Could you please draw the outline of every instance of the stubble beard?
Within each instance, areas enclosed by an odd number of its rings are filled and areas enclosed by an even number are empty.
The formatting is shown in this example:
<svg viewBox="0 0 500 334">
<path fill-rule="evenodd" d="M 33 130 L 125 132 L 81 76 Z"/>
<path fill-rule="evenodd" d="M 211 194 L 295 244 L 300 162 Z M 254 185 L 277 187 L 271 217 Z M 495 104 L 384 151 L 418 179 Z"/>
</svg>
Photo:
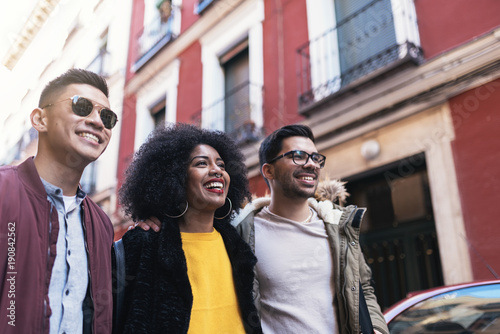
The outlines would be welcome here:
<svg viewBox="0 0 500 334">
<path fill-rule="evenodd" d="M 316 193 L 317 184 L 313 187 L 309 188 L 305 188 L 301 187 L 295 182 L 296 178 L 294 177 L 293 173 L 282 174 L 276 171 L 276 178 L 282 189 L 284 195 L 291 199 L 303 199 L 307 200 L 309 198 L 314 197 L 315 191 Z"/>
</svg>

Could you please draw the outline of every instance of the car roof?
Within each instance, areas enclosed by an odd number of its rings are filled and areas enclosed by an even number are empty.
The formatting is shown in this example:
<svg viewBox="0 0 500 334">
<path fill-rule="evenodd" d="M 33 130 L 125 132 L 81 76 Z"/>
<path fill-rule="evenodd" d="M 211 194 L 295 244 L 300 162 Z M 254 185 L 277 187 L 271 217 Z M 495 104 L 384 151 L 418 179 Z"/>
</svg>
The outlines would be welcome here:
<svg viewBox="0 0 500 334">
<path fill-rule="evenodd" d="M 487 285 L 492 284 L 500 284 L 500 279 L 496 280 L 478 281 L 472 282 L 452 285 L 433 288 L 431 289 L 409 293 L 408 297 L 398 302 L 385 311 L 384 314 L 385 321 L 388 323 L 403 311 L 408 308 L 420 302 L 438 295 L 448 292 L 453 291 L 464 288 Z"/>
</svg>

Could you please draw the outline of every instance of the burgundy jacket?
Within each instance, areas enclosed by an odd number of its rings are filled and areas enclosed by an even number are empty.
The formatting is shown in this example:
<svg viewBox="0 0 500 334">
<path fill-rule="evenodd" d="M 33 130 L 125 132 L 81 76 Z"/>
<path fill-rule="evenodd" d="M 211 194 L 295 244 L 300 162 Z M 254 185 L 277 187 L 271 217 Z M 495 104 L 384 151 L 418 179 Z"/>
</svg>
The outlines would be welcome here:
<svg viewBox="0 0 500 334">
<path fill-rule="evenodd" d="M 49 305 L 48 292 L 52 269 L 56 254 L 56 248 L 59 226 L 57 210 L 47 199 L 47 194 L 31 157 L 20 165 L 0 167 L 0 333 L 49 333 L 49 319 L 51 312 Z M 82 203 L 82 218 L 88 257 L 90 292 L 93 309 L 92 325 L 93 333 L 100 334 L 111 333 L 112 320 L 111 249 L 113 238 L 113 228 L 108 216 L 87 196 Z"/>
</svg>

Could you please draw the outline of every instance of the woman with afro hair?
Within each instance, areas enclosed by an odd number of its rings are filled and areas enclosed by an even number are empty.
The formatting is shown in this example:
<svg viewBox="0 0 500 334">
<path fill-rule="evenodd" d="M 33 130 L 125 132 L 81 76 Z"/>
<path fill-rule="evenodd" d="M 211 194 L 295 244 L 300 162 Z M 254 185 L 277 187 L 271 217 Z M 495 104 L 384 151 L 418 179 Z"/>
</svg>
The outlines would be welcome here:
<svg viewBox="0 0 500 334">
<path fill-rule="evenodd" d="M 262 333 L 254 304 L 252 288 L 256 259 L 249 247 L 240 237 L 228 221 L 250 198 L 245 164 L 242 155 L 233 141 L 223 132 L 207 130 L 184 124 L 175 124 L 154 131 L 137 152 L 126 173 L 126 179 L 120 191 L 120 200 L 125 211 L 134 221 L 143 220 L 155 216 L 161 221 L 161 229 L 159 233 L 138 228 L 128 231 L 122 238 L 125 253 L 126 285 L 121 322 L 115 328 L 116 333 Z"/>
</svg>

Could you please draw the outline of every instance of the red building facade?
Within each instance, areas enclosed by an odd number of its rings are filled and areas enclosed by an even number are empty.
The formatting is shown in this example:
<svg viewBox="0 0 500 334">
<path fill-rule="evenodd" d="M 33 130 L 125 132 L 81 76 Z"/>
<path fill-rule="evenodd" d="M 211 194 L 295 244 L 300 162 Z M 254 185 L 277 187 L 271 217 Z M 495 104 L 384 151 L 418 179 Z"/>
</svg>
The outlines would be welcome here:
<svg viewBox="0 0 500 334">
<path fill-rule="evenodd" d="M 240 145 L 246 157 L 252 192 L 258 196 L 266 195 L 267 187 L 259 174 L 258 151 L 261 138 L 283 125 L 296 123 L 309 124 L 317 138 L 317 149 L 328 157 L 324 176 L 347 180 L 348 203 L 368 207 L 368 212 L 363 230 L 365 253 L 374 273 L 383 307 L 402 298 L 409 291 L 435 286 L 493 277 L 490 268 L 500 273 L 499 244 L 494 239 L 500 228 L 495 223 L 494 205 L 500 198 L 499 140 L 500 60 L 500 3 L 495 0 L 466 1 L 384 0 L 172 0 L 169 17 L 163 20 L 155 1 L 135 0 L 131 31 L 128 78 L 126 85 L 118 172 L 121 176 L 133 154 L 154 127 L 167 122 L 183 122 L 228 132 Z M 401 283 L 387 288 L 388 281 Z"/>
</svg>

